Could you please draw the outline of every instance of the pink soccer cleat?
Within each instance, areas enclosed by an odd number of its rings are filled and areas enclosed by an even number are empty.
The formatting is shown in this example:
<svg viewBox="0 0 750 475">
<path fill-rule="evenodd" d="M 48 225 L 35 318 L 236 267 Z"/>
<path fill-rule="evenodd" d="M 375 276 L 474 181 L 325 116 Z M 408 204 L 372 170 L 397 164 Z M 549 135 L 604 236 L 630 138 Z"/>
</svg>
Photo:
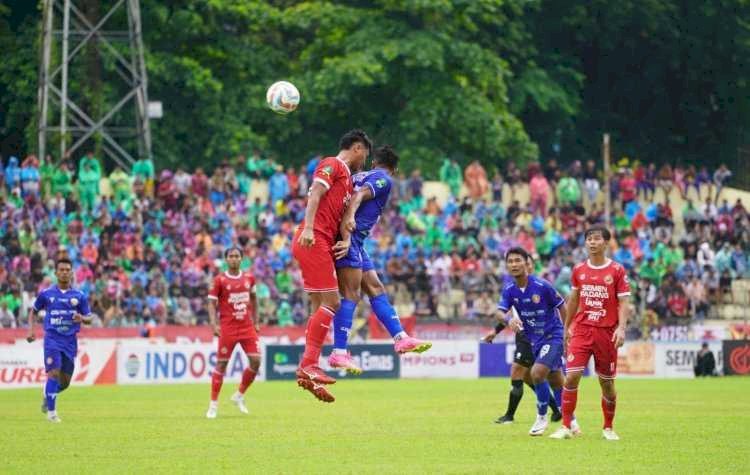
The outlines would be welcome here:
<svg viewBox="0 0 750 475">
<path fill-rule="evenodd" d="M 343 369 L 348 373 L 354 375 L 359 375 L 363 373 L 363 370 L 356 365 L 350 353 L 340 354 L 341 353 L 332 352 L 328 359 L 328 364 L 333 368 Z"/>
<path fill-rule="evenodd" d="M 400 354 L 408 353 L 409 352 L 422 353 L 428 350 L 432 347 L 432 343 L 430 342 L 420 340 L 411 336 L 407 336 L 400 339 L 395 342 L 395 351 Z"/>
</svg>

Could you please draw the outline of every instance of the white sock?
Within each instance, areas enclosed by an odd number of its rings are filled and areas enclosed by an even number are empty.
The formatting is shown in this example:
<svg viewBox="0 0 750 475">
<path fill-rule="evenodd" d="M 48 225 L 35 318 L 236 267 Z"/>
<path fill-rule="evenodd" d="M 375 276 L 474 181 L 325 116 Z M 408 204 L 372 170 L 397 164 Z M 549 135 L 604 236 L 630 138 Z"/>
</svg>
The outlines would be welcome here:
<svg viewBox="0 0 750 475">
<path fill-rule="evenodd" d="M 347 349 L 344 349 L 334 348 L 333 353 L 334 351 L 334 354 L 346 355 L 347 353 Z"/>
<path fill-rule="evenodd" d="M 50 418 L 57 417 L 56 410 L 52 411 L 48 411 L 48 417 Z"/>
<path fill-rule="evenodd" d="M 210 400 L 210 407 L 218 407 L 218 402 L 213 400 Z"/>
<path fill-rule="evenodd" d="M 398 333 L 393 337 L 394 339 L 394 341 L 398 341 L 403 338 L 408 337 L 408 334 L 404 331 L 402 331 Z"/>
</svg>

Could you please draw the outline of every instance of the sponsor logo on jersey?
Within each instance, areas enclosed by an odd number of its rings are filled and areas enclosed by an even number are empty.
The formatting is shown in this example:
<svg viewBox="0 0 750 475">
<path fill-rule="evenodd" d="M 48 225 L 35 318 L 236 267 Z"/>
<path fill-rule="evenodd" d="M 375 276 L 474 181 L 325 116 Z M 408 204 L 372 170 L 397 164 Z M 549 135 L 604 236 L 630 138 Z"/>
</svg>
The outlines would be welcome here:
<svg viewBox="0 0 750 475">
<path fill-rule="evenodd" d="M 376 180 L 375 184 L 377 188 L 383 188 L 386 184 L 387 183 L 385 179 L 383 178 L 379 178 L 381 179 Z"/>
<path fill-rule="evenodd" d="M 541 300 L 541 299 L 540 295 L 536 294 L 533 294 L 531 299 L 534 304 L 538 304 Z"/>
<path fill-rule="evenodd" d="M 329 177 L 331 176 L 333 169 L 331 166 L 327 166 L 320 170 L 321 173 Z"/>
<path fill-rule="evenodd" d="M 79 302 L 77 298 L 71 298 L 70 302 L 72 306 L 77 306 Z"/>
<path fill-rule="evenodd" d="M 613 278 L 611 275 L 607 275 L 604 277 L 604 281 L 607 285 L 611 285 L 613 282 Z"/>
</svg>

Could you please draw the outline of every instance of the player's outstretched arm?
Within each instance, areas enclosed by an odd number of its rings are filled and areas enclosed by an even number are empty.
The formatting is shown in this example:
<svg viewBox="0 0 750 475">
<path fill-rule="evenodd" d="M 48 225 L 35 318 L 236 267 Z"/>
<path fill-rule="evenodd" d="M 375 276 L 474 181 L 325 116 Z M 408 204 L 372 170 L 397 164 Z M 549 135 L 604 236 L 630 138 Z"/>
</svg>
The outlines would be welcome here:
<svg viewBox="0 0 750 475">
<path fill-rule="evenodd" d="M 348 205 L 344 214 L 340 228 L 340 230 L 342 237 L 348 236 L 352 232 L 355 230 L 356 226 L 355 215 L 362 203 L 366 201 L 370 200 L 374 197 L 372 190 L 369 186 L 365 186 L 354 194 Z"/>
<path fill-rule="evenodd" d="M 579 289 L 572 289 L 567 301 L 566 304 L 560 307 L 561 317 L 565 314 L 563 321 L 564 327 L 564 345 L 567 350 L 567 343 L 570 335 L 569 334 L 570 326 L 578 308 L 579 302 Z"/>
<path fill-rule="evenodd" d="M 213 298 L 209 298 L 207 302 L 207 309 L 209 317 L 209 321 L 211 326 L 213 330 L 213 334 L 218 337 L 220 334 L 220 327 L 217 323 L 216 318 L 216 309 L 218 300 Z"/>
<path fill-rule="evenodd" d="M 498 310 L 494 313 L 494 317 L 497 322 L 493 331 L 484 336 L 481 341 L 488 343 L 492 343 L 497 335 L 506 327 L 505 318 L 505 312 Z"/>
<path fill-rule="evenodd" d="M 624 343 L 625 339 L 625 328 L 626 330 L 630 309 L 629 297 L 625 296 L 618 299 L 618 326 L 613 336 L 612 340 L 617 348 L 621 347 Z"/>
<path fill-rule="evenodd" d="M 568 318 L 568 312 L 566 307 L 567 307 L 565 303 L 564 303 L 558 307 L 559 316 L 563 324 L 564 326 Z"/>
<path fill-rule="evenodd" d="M 257 332 L 259 330 L 258 311 L 257 299 L 256 294 L 254 288 L 250 291 L 250 300 L 252 311 L 251 318 L 255 327 Z"/>
<path fill-rule="evenodd" d="M 308 247 L 314 245 L 314 235 L 313 231 L 314 227 L 315 217 L 320 204 L 320 200 L 327 191 L 327 187 L 318 181 L 314 181 L 310 189 L 308 196 L 308 201 L 305 212 L 305 226 L 301 233 L 298 241 L 301 246 Z"/>
<path fill-rule="evenodd" d="M 85 316 L 79 313 L 75 313 L 77 314 L 74 314 L 73 321 L 76 323 L 82 323 L 85 325 L 89 325 L 92 323 L 93 319 L 93 315 L 89 314 Z"/>
<path fill-rule="evenodd" d="M 30 343 L 36 339 L 34 331 L 34 319 L 36 312 L 32 306 L 29 310 L 27 315 L 28 325 L 28 334 L 26 340 Z"/>
</svg>

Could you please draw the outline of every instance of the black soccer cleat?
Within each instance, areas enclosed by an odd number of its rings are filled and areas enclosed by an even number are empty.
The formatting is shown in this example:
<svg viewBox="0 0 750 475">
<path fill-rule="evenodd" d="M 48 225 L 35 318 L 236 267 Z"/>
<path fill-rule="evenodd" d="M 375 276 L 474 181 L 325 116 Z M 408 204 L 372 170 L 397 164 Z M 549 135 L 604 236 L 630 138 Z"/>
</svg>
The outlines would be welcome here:
<svg viewBox="0 0 750 475">
<path fill-rule="evenodd" d="M 496 419 L 494 422 L 498 424 L 511 424 L 515 421 L 513 417 L 506 414 Z"/>
<path fill-rule="evenodd" d="M 560 411 L 556 411 L 551 414 L 551 419 L 550 417 L 551 422 L 557 422 L 561 420 L 562 418 L 562 414 Z"/>
</svg>

